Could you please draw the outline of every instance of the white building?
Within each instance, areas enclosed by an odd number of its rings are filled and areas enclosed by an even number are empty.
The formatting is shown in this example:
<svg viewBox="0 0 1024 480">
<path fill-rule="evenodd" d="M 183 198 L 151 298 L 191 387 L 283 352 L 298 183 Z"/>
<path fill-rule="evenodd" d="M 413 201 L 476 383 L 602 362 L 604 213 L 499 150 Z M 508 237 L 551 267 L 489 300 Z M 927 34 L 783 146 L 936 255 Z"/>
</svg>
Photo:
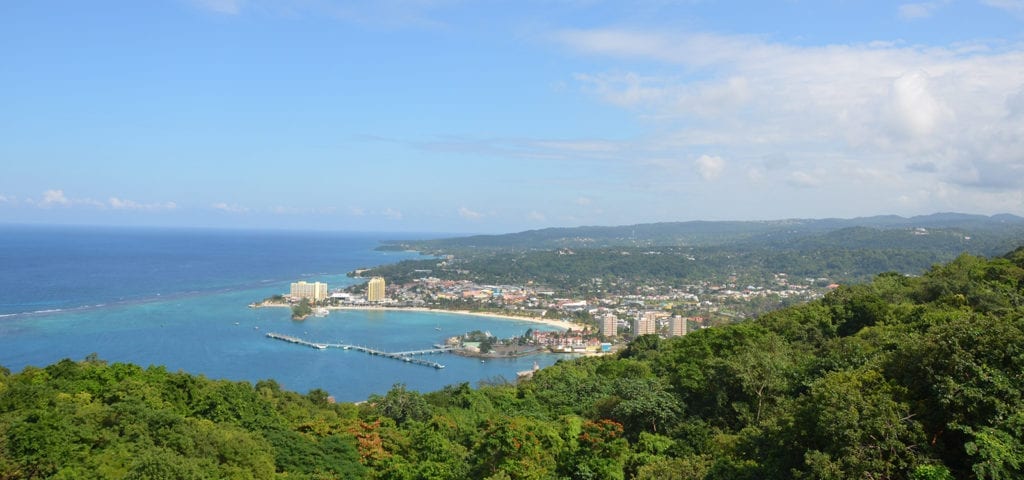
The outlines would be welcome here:
<svg viewBox="0 0 1024 480">
<path fill-rule="evenodd" d="M 607 338 L 613 337 L 617 335 L 617 325 L 618 319 L 616 315 L 610 313 L 605 315 L 602 319 L 600 331 L 603 336 Z"/>
<path fill-rule="evenodd" d="M 687 334 L 687 318 L 679 315 L 674 315 L 676 316 L 672 316 L 669 322 L 669 337 L 682 336 Z"/>
<path fill-rule="evenodd" d="M 633 323 L 633 333 L 634 337 L 650 334 L 656 334 L 657 332 L 656 316 L 651 312 L 639 312 Z"/>
</svg>

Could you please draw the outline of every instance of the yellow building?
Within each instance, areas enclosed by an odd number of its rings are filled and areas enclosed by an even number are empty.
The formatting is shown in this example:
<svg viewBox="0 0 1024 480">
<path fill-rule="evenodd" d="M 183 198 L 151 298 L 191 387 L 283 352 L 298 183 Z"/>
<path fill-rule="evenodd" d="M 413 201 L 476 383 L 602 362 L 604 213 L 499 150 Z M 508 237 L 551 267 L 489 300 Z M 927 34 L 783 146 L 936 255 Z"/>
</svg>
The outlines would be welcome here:
<svg viewBox="0 0 1024 480">
<path fill-rule="evenodd" d="M 369 281 L 367 287 L 367 301 L 372 302 L 382 302 L 385 298 L 385 280 L 381 277 L 372 277 Z"/>
<path fill-rule="evenodd" d="M 327 298 L 328 292 L 328 287 L 326 283 L 320 282 L 309 283 L 304 281 L 291 283 L 290 292 L 290 296 L 297 298 L 307 298 L 315 302 L 321 301 Z"/>
</svg>

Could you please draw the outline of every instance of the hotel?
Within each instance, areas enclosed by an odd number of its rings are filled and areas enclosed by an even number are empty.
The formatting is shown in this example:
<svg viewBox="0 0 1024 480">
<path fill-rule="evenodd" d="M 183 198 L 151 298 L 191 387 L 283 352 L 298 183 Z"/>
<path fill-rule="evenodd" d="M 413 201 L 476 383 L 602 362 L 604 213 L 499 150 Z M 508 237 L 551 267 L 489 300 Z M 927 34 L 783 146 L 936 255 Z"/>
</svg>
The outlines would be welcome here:
<svg viewBox="0 0 1024 480">
<path fill-rule="evenodd" d="M 617 335 L 617 326 L 618 318 L 613 314 L 608 314 L 603 317 L 601 325 L 601 335 L 607 338 L 613 337 Z"/>
<path fill-rule="evenodd" d="M 679 315 L 676 315 L 670 318 L 669 325 L 669 337 L 682 336 L 687 334 L 687 318 Z"/>
<path fill-rule="evenodd" d="M 383 302 L 385 298 L 385 280 L 381 277 L 372 277 L 367 284 L 367 302 Z"/>
<path fill-rule="evenodd" d="M 653 334 L 657 334 L 656 315 L 652 312 L 639 312 L 633 323 L 633 333 L 634 337 L 638 337 L 642 335 Z"/>
<path fill-rule="evenodd" d="M 304 281 L 291 283 L 290 292 L 290 296 L 297 298 L 306 298 L 311 300 L 314 302 L 319 302 L 327 298 L 328 292 L 328 287 L 326 283 L 320 282 L 309 283 Z"/>
</svg>

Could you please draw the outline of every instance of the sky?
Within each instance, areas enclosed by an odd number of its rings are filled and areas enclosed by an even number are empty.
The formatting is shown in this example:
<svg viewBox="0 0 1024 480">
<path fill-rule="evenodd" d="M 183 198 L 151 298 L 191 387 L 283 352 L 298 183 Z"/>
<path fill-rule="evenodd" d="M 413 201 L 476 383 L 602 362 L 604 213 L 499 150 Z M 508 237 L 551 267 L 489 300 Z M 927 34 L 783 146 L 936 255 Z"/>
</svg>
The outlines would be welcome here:
<svg viewBox="0 0 1024 480">
<path fill-rule="evenodd" d="M 842 1 L 560 0 L 381 0 L 370 2 L 327 0 L 235 0 L 69 1 L 0 2 L 0 223 L 484 233 L 508 232 L 548 227 L 698 220 L 760 220 L 954 212 L 1024 215 L 1024 0 Z"/>
</svg>

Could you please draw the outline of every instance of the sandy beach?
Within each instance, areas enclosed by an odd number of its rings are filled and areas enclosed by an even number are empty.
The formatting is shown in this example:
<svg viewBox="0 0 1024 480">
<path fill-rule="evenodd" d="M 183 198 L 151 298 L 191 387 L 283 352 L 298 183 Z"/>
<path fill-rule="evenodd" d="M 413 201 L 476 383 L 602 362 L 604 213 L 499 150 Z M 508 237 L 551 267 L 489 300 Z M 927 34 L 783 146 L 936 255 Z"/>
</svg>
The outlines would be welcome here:
<svg viewBox="0 0 1024 480">
<path fill-rule="evenodd" d="M 329 306 L 327 310 L 356 310 L 379 311 L 409 311 L 418 312 L 455 314 L 520 321 L 542 324 L 566 330 L 570 329 L 575 330 L 581 330 L 587 328 L 584 324 L 538 317 L 529 317 L 509 315 L 485 312 L 475 312 L 464 310 L 452 310 L 436 309 L 421 307 L 400 307 L 378 306 Z"/>
<path fill-rule="evenodd" d="M 465 310 L 451 310 L 416 307 L 370 306 L 326 306 L 327 310 L 353 310 L 376 311 L 405 311 L 435 313 L 443 313 L 484 317 L 527 322 L 542 324 L 566 330 L 582 330 L 588 327 L 583 324 L 561 320 L 547 319 L 540 317 L 530 317 L 484 312 L 476 312 Z M 272 307 L 292 307 L 288 304 L 261 302 L 250 306 L 255 308 Z"/>
</svg>

